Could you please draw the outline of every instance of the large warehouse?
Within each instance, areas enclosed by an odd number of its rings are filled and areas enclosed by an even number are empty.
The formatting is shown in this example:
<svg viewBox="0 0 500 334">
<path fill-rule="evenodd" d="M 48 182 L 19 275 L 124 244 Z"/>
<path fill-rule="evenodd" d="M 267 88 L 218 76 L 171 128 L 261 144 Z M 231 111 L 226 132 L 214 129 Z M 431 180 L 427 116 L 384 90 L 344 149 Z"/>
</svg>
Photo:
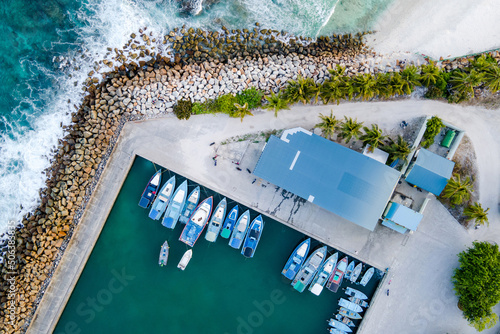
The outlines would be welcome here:
<svg viewBox="0 0 500 334">
<path fill-rule="evenodd" d="M 370 230 L 374 229 L 386 206 L 398 182 L 400 175 L 398 171 L 374 159 L 314 134 L 302 128 L 294 128 L 284 132 L 280 138 L 271 135 L 254 170 L 255 175 L 303 198 L 354 223 Z"/>
</svg>

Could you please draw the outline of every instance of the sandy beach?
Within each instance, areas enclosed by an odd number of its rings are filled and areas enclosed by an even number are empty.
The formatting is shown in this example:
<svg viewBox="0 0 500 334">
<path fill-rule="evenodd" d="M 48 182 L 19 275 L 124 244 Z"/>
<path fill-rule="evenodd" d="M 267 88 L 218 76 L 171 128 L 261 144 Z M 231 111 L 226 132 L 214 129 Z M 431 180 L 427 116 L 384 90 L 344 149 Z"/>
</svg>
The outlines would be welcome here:
<svg viewBox="0 0 500 334">
<path fill-rule="evenodd" d="M 500 2 L 495 0 L 482 0 L 478 1 L 462 0 L 449 1 L 445 0 L 424 0 L 416 2 L 409 0 L 398 0 L 393 3 L 379 19 L 374 29 L 378 32 L 368 38 L 368 42 L 377 52 L 388 54 L 395 52 L 408 52 L 424 54 L 436 59 L 442 58 L 448 58 L 500 48 L 500 30 L 498 29 L 500 20 Z"/>
</svg>

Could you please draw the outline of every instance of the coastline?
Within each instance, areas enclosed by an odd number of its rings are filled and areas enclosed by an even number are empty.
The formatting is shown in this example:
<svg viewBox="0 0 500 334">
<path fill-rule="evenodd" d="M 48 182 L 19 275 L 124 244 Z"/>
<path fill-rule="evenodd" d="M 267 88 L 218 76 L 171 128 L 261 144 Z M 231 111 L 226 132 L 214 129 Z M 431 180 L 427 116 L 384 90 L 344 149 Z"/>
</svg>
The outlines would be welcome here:
<svg viewBox="0 0 500 334">
<path fill-rule="evenodd" d="M 225 61 L 188 58 L 183 64 L 183 59 L 189 55 L 188 50 L 173 63 L 164 59 L 136 64 L 132 63 L 107 74 L 107 80 L 98 85 L 91 79 L 88 86 L 89 93 L 78 112 L 73 117 L 73 122 L 68 135 L 63 139 L 51 169 L 51 176 L 43 193 L 41 206 L 23 220 L 24 227 L 18 230 L 17 251 L 21 278 L 17 285 L 21 301 L 16 326 L 8 332 L 21 328 L 26 329 L 50 279 L 75 231 L 112 152 L 122 128 L 127 121 L 169 116 L 174 103 L 184 97 L 201 100 L 216 96 L 216 90 L 202 92 L 212 78 L 219 91 L 234 93 L 249 86 L 256 86 L 268 92 L 281 86 L 301 72 L 321 82 L 329 76 L 327 69 L 337 64 L 345 64 L 350 74 L 360 73 L 375 73 L 382 71 L 374 59 L 373 65 L 367 60 L 375 58 L 373 54 L 349 49 L 345 50 L 339 49 L 334 53 L 323 50 L 325 44 L 319 47 L 319 51 L 310 44 L 299 53 L 293 51 L 287 54 L 258 54 L 254 56 L 236 56 Z M 385 63 L 384 70 L 394 70 L 402 66 L 395 59 L 393 64 Z M 241 68 L 251 68 L 253 73 L 242 72 Z M 158 101 L 158 96 L 163 97 L 165 101 Z M 2 309 L 0 316 L 8 314 Z M 3 278 L 6 267 L 2 266 Z M 5 289 L 6 285 L 4 280 L 1 285 Z"/>
</svg>

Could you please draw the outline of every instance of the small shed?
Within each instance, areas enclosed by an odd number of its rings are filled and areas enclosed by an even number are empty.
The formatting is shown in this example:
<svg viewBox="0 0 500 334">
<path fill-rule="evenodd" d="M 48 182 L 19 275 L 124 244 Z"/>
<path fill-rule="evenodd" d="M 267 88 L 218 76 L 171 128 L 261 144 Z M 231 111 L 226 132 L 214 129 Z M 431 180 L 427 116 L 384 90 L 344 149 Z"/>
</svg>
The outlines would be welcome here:
<svg viewBox="0 0 500 334">
<path fill-rule="evenodd" d="M 428 150 L 423 148 L 421 148 L 418 153 L 417 159 L 409 169 L 409 172 L 407 172 L 406 181 L 411 184 L 423 189 L 438 196 L 441 194 L 452 174 L 455 163 Z"/>
<path fill-rule="evenodd" d="M 390 154 L 378 148 L 375 148 L 372 153 L 370 150 L 371 145 L 366 145 L 363 151 L 363 155 L 367 156 L 373 159 L 382 163 L 382 164 L 386 164 Z"/>
<path fill-rule="evenodd" d="M 382 225 L 386 226 L 400 233 L 404 233 L 408 230 L 415 231 L 420 223 L 423 217 L 421 213 L 415 211 L 403 205 L 390 201 L 384 215 Z"/>
</svg>

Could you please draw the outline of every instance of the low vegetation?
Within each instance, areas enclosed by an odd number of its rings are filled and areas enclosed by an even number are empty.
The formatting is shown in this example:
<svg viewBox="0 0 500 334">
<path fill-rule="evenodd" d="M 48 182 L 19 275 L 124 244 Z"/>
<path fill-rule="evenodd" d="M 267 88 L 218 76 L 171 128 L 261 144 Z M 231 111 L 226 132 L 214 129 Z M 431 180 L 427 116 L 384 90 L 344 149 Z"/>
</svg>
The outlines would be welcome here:
<svg viewBox="0 0 500 334">
<path fill-rule="evenodd" d="M 498 317 L 491 309 L 500 302 L 500 259 L 500 253 L 497 245 L 486 242 L 474 242 L 472 247 L 458 254 L 460 266 L 454 270 L 454 274 L 452 278 L 455 292 L 459 299 L 459 306 L 463 313 L 464 318 L 469 322 L 469 324 L 479 331 L 493 327 L 498 322 Z"/>
<path fill-rule="evenodd" d="M 439 117 L 435 116 L 434 116 L 427 120 L 426 126 L 426 130 L 423 136 L 423 141 L 421 145 L 425 148 L 429 148 L 434 142 L 435 137 L 439 134 L 444 125 Z"/>
</svg>

